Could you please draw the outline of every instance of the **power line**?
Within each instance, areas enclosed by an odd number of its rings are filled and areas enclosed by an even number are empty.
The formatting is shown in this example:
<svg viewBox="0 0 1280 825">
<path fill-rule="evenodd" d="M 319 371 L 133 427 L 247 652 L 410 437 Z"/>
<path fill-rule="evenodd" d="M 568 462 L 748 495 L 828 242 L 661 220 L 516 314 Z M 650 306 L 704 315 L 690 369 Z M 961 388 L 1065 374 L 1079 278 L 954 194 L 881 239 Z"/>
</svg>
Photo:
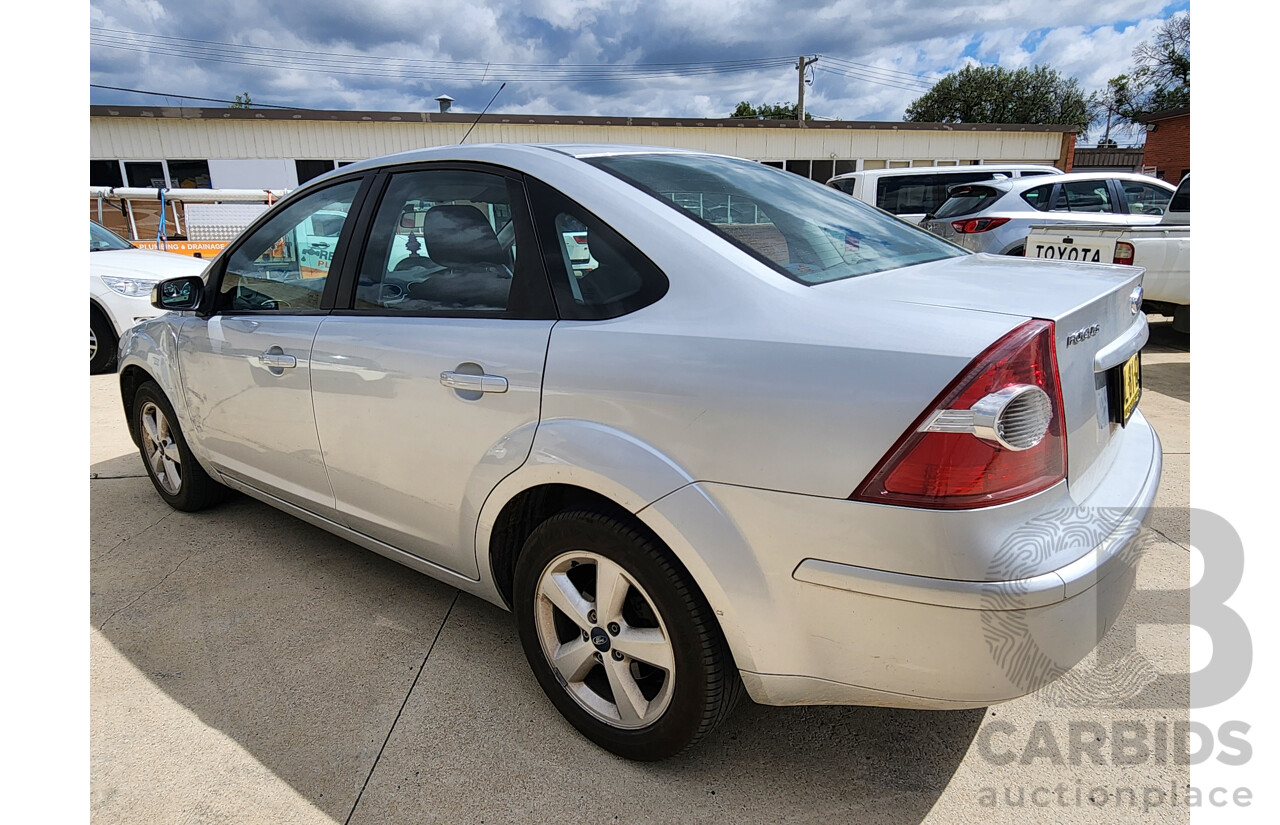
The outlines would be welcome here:
<svg viewBox="0 0 1280 825">
<path fill-rule="evenodd" d="M 431 79 L 512 81 L 525 82 L 593 82 L 724 74 L 783 66 L 790 63 L 790 57 L 675 63 L 625 64 L 526 64 L 413 59 L 346 54 L 317 55 L 313 52 L 275 48 L 265 50 L 260 47 L 98 28 L 91 28 L 91 45 L 136 53 L 154 54 L 215 62 L 244 64 L 273 68 L 363 76 Z"/>
<path fill-rule="evenodd" d="M 95 84 L 89 84 L 91 88 L 118 91 L 161 97 L 231 104 L 239 103 L 241 101 L 177 94 Z M 304 111 L 297 107 L 264 103 L 253 101 L 252 106 L 256 108 L 269 108 L 287 110 L 295 110 Z"/>
</svg>

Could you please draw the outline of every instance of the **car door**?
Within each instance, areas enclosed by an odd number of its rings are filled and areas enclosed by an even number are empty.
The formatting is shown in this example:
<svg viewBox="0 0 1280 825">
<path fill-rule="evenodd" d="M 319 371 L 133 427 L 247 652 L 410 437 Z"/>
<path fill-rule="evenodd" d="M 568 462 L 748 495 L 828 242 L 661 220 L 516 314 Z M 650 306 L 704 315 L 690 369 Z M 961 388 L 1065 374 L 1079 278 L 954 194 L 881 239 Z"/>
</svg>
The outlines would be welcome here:
<svg viewBox="0 0 1280 825">
<path fill-rule="evenodd" d="M 341 519 L 351 529 L 465 576 L 477 577 L 474 537 L 477 514 L 488 493 L 527 458 L 538 422 L 543 371 L 550 331 L 555 322 L 554 306 L 532 233 L 523 186 L 517 174 L 481 165 L 433 164 L 394 171 L 379 178 L 381 198 L 367 213 L 367 243 L 344 275 L 338 309 L 320 324 L 311 353 L 311 378 L 316 430 Z"/>
<path fill-rule="evenodd" d="M 211 461 L 222 473 L 260 491 L 328 518 L 336 517 L 333 495 L 320 453 L 311 402 L 311 346 L 316 333 L 331 304 L 336 282 L 329 277 L 330 259 L 314 254 L 312 217 L 323 213 L 329 223 L 349 223 L 367 182 L 360 176 L 335 183 L 271 211 L 268 218 L 224 253 L 209 283 L 215 299 L 213 314 L 185 319 L 180 335 L 178 357 L 192 434 Z M 339 257 L 344 251 L 341 242 L 335 246 Z"/>
</svg>

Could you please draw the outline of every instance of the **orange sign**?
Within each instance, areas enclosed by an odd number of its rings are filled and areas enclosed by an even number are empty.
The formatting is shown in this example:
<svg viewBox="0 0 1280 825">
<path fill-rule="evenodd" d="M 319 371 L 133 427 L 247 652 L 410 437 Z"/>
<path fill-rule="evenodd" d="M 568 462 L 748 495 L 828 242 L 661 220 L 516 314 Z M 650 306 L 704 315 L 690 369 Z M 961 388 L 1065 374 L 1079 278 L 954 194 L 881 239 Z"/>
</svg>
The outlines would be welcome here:
<svg viewBox="0 0 1280 825">
<path fill-rule="evenodd" d="M 165 245 L 166 252 L 208 259 L 212 258 L 216 255 L 225 247 L 227 242 L 221 241 L 168 241 Z M 135 246 L 143 249 L 158 250 L 158 243 L 154 240 L 133 241 Z"/>
</svg>

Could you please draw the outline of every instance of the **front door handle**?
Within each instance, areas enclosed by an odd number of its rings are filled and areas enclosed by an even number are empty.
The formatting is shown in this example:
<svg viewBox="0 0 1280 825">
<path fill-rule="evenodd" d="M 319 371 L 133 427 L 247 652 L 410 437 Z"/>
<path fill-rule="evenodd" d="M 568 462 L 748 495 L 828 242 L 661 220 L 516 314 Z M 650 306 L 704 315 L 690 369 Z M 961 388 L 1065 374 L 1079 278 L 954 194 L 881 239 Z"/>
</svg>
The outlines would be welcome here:
<svg viewBox="0 0 1280 825">
<path fill-rule="evenodd" d="M 440 381 L 442 385 L 456 390 L 491 393 L 505 393 L 508 389 L 508 382 L 504 377 L 491 375 L 476 375 L 447 371 L 440 374 Z"/>
<path fill-rule="evenodd" d="M 298 365 L 296 357 L 278 352 L 269 351 L 260 354 L 258 357 L 260 363 L 265 366 L 277 369 L 294 368 Z"/>
</svg>

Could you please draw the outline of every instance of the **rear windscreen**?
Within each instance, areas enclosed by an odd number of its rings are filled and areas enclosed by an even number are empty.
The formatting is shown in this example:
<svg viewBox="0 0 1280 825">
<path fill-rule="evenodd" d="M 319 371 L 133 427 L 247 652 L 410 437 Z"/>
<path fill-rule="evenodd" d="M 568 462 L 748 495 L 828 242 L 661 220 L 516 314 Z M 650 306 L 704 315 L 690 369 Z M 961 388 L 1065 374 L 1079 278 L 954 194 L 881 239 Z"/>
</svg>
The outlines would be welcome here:
<svg viewBox="0 0 1280 825">
<path fill-rule="evenodd" d="M 960 186 L 951 190 L 951 196 L 940 206 L 935 214 L 936 218 L 946 218 L 974 213 L 989 206 L 1002 195 L 1001 191 L 989 186 Z"/>
<path fill-rule="evenodd" d="M 588 157 L 584 160 L 660 200 L 795 281 L 811 285 L 963 255 L 964 251 L 866 204 L 801 177 L 746 160 L 711 155 L 654 153 Z"/>
</svg>

